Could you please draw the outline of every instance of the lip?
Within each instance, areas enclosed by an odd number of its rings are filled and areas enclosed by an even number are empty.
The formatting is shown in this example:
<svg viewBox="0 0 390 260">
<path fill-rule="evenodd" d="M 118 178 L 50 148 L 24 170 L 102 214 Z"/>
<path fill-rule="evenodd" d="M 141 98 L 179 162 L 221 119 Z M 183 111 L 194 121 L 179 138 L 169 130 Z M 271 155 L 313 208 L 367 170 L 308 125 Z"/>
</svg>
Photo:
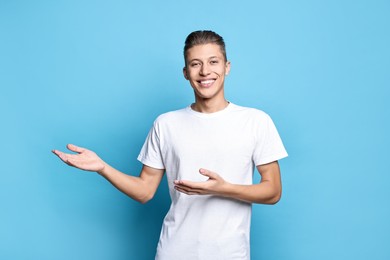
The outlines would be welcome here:
<svg viewBox="0 0 390 260">
<path fill-rule="evenodd" d="M 217 79 L 212 78 L 208 79 L 204 79 L 196 81 L 201 85 L 199 86 L 205 87 L 209 87 L 213 85 L 216 80 Z"/>
</svg>

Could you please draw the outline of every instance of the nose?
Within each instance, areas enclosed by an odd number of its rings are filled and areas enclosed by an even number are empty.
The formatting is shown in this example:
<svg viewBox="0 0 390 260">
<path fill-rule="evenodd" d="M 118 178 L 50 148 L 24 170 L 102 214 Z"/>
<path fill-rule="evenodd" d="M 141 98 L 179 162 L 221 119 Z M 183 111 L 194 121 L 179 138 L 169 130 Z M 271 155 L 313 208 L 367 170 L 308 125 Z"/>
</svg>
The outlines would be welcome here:
<svg viewBox="0 0 390 260">
<path fill-rule="evenodd" d="M 208 65 L 207 64 L 203 64 L 199 72 L 201 76 L 205 76 L 210 74 L 210 70 Z"/>
</svg>

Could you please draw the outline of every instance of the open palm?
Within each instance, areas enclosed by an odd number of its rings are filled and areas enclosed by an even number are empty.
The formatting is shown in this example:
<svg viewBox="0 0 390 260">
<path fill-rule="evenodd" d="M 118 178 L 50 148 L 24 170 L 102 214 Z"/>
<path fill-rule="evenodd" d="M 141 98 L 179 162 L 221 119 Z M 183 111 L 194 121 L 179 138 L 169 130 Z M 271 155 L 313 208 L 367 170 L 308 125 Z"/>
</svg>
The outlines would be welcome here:
<svg viewBox="0 0 390 260">
<path fill-rule="evenodd" d="M 76 153 L 72 154 L 62 152 L 57 150 L 51 151 L 60 158 L 64 162 L 69 165 L 83 170 L 90 171 L 94 171 L 98 172 L 104 169 L 105 165 L 104 161 L 94 152 L 85 148 L 79 147 L 75 145 L 69 144 L 68 143 L 67 148 L 71 151 Z"/>
</svg>

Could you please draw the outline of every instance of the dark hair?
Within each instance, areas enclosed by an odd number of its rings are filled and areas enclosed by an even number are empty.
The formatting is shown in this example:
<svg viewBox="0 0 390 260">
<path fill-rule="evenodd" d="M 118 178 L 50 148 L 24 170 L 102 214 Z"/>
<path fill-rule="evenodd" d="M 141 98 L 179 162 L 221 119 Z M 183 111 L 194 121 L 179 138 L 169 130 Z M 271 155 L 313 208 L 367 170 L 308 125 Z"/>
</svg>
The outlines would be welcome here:
<svg viewBox="0 0 390 260">
<path fill-rule="evenodd" d="M 223 39 L 221 36 L 214 32 L 209 30 L 198 30 L 200 31 L 195 31 L 189 34 L 186 39 L 185 41 L 184 52 L 184 58 L 186 62 L 186 55 L 188 50 L 193 47 L 197 45 L 209 44 L 210 43 L 217 44 L 220 48 L 223 55 L 225 59 L 227 62 L 227 58 L 225 44 Z"/>
</svg>

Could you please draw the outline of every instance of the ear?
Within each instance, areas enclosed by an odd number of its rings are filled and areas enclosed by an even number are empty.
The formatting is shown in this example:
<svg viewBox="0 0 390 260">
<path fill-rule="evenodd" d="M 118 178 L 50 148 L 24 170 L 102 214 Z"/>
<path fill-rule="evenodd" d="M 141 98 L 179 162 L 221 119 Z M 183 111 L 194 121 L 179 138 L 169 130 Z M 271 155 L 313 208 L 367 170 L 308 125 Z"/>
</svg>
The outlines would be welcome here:
<svg viewBox="0 0 390 260">
<path fill-rule="evenodd" d="M 187 70 L 185 66 L 183 69 L 183 74 L 185 79 L 188 80 Z"/>
<path fill-rule="evenodd" d="M 225 67 L 225 74 L 226 76 L 230 73 L 231 65 L 230 61 L 227 61 Z"/>
</svg>

